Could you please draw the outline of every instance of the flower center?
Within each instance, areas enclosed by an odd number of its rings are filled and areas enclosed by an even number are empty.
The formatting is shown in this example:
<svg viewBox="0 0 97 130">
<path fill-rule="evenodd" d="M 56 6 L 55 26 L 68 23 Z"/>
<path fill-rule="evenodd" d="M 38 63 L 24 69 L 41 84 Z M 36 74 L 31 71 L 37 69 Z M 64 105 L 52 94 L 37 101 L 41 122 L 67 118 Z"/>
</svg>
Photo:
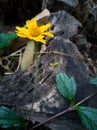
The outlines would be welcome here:
<svg viewBox="0 0 97 130">
<path fill-rule="evenodd" d="M 41 34 L 41 32 L 39 28 L 40 27 L 37 27 L 33 26 L 29 31 L 31 36 L 36 37 Z"/>
</svg>

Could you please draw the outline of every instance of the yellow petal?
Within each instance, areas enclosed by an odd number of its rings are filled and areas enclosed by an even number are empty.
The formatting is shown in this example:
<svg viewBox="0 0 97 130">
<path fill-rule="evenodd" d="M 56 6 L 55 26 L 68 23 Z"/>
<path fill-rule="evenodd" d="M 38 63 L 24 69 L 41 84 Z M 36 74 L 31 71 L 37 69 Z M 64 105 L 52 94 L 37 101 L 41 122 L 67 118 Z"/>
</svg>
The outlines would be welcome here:
<svg viewBox="0 0 97 130">
<path fill-rule="evenodd" d="M 21 27 L 16 26 L 16 30 L 17 28 L 16 32 L 21 32 L 22 33 L 26 32 L 27 34 L 28 30 L 28 29 Z"/>
<path fill-rule="evenodd" d="M 54 35 L 50 32 L 45 32 L 41 34 L 51 37 L 54 37 Z"/>
<path fill-rule="evenodd" d="M 20 27 L 16 26 L 16 32 L 18 36 L 28 38 L 32 40 L 33 39 L 35 41 L 40 42 L 44 44 L 46 44 L 46 40 L 44 38 L 45 36 L 54 37 L 54 35 L 50 32 L 46 32 L 49 27 L 50 29 L 51 24 L 49 23 L 45 25 L 41 26 L 38 26 L 37 22 L 35 18 L 34 17 L 31 21 L 29 20 L 26 21 L 26 27 Z"/>
<path fill-rule="evenodd" d="M 28 20 L 26 21 L 26 25 L 28 28 L 29 30 L 31 27 L 31 22 L 32 21 Z"/>
<path fill-rule="evenodd" d="M 17 36 L 25 38 L 27 38 L 27 36 L 23 34 L 17 33 Z"/>
<path fill-rule="evenodd" d="M 35 37 L 31 38 L 35 41 L 40 42 L 44 44 L 46 44 L 46 40 L 42 39 L 44 38 L 44 36 L 40 36 L 42 35 Z"/>
<path fill-rule="evenodd" d="M 17 28 L 16 32 L 17 36 L 23 37 L 27 38 L 25 37 L 28 37 L 29 33 L 28 29 L 24 28 L 23 28 L 16 26 L 16 30 Z"/>
<path fill-rule="evenodd" d="M 47 30 L 49 27 L 50 29 L 51 24 L 49 23 L 45 25 L 39 27 L 40 31 L 43 32 Z"/>
<path fill-rule="evenodd" d="M 37 23 L 36 18 L 34 18 L 31 20 L 31 24 L 34 26 L 38 26 Z"/>
<path fill-rule="evenodd" d="M 32 40 L 33 38 L 29 33 L 28 38 L 28 39 Z"/>
<path fill-rule="evenodd" d="M 16 26 L 16 28 L 18 31 L 22 30 L 22 27 Z"/>
</svg>

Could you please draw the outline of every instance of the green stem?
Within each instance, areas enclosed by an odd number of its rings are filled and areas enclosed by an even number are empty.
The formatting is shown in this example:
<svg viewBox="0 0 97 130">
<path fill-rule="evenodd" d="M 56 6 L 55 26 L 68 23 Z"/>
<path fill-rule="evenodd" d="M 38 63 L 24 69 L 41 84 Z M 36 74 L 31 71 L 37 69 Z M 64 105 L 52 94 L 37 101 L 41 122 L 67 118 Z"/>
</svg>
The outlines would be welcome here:
<svg viewBox="0 0 97 130">
<path fill-rule="evenodd" d="M 35 83 L 37 87 L 38 77 L 38 47 L 36 42 L 35 46 L 36 54 L 35 54 L 36 66 L 36 72 Z"/>
<path fill-rule="evenodd" d="M 78 106 L 92 97 L 97 94 L 97 91 L 93 93 L 88 96 L 82 100 L 77 103 L 73 106 L 73 107 L 75 111 L 77 106 Z"/>
<path fill-rule="evenodd" d="M 70 105 L 71 107 L 75 105 L 75 98 L 72 98 L 70 101 Z"/>
<path fill-rule="evenodd" d="M 35 98 L 37 86 L 38 80 L 38 52 L 37 54 L 38 50 L 38 46 L 36 42 L 35 44 L 35 50 L 36 54 L 35 52 L 35 58 L 36 68 L 35 69 L 36 73 L 35 78 L 35 82 L 33 94 L 33 100 L 32 107 L 34 104 Z"/>
</svg>

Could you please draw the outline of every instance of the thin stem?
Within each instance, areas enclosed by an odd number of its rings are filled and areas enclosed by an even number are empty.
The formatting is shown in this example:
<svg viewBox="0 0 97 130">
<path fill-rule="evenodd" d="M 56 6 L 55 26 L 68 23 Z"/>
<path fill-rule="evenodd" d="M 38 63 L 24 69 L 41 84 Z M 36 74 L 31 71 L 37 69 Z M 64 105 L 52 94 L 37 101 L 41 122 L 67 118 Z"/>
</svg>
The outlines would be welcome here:
<svg viewBox="0 0 97 130">
<path fill-rule="evenodd" d="M 38 52 L 37 54 L 38 50 L 38 47 L 36 42 L 35 45 L 35 52 L 36 50 L 35 57 L 35 61 L 36 65 L 35 70 L 36 74 L 35 72 L 36 76 L 35 74 L 35 82 L 33 94 L 32 109 L 33 109 L 33 107 L 35 99 L 37 86 L 38 80 Z"/>
<path fill-rule="evenodd" d="M 35 54 L 36 66 L 36 76 L 35 83 L 37 87 L 38 77 L 38 47 L 36 42 L 35 47 L 36 54 L 35 52 Z"/>
<path fill-rule="evenodd" d="M 86 101 L 92 97 L 97 94 L 97 91 L 93 93 L 82 100 L 73 106 L 73 108 L 74 108 Z"/>
<path fill-rule="evenodd" d="M 7 56 L 1 58 L 4 59 L 2 58 L 6 58 L 13 57 L 21 55 L 17 53 L 19 53 L 24 49 L 26 48 L 24 47 L 23 47 L 17 51 L 14 52 Z"/>
<path fill-rule="evenodd" d="M 88 96 L 87 97 L 76 104 L 74 106 L 70 107 L 67 109 L 55 115 L 40 123 L 29 129 L 30 130 L 32 130 L 46 123 L 51 120 L 64 114 L 70 111 L 76 110 L 75 109 L 76 107 L 86 101 L 92 97 L 97 94 L 97 91 Z"/>
<path fill-rule="evenodd" d="M 30 130 L 32 130 L 44 124 L 45 123 L 46 123 L 51 120 L 64 114 L 75 109 L 71 108 L 70 106 L 69 108 L 53 116 L 42 122 L 29 129 Z"/>
<path fill-rule="evenodd" d="M 19 70 L 22 58 L 22 52 L 20 50 L 20 53 L 18 65 L 16 70 L 14 71 L 17 72 Z"/>
<path fill-rule="evenodd" d="M 62 52 L 54 51 L 49 51 L 51 52 L 47 51 L 45 52 L 35 52 L 33 53 L 44 54 L 51 54 L 60 55 L 72 58 L 80 61 L 85 62 L 85 59 L 77 56 L 75 56 L 71 54 L 67 54 Z"/>
</svg>

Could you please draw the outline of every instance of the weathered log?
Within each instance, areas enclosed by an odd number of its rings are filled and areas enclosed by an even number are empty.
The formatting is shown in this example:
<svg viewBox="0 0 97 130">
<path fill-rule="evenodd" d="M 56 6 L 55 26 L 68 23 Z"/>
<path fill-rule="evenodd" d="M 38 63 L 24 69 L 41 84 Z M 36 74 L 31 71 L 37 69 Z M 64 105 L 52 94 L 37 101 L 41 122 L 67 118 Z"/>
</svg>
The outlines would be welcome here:
<svg viewBox="0 0 97 130">
<path fill-rule="evenodd" d="M 73 76 L 74 77 L 77 84 L 77 88 L 76 101 L 77 102 L 88 96 L 90 94 L 96 91 L 97 91 L 96 87 L 89 84 L 90 76 L 90 71 L 86 63 L 80 60 L 80 59 L 85 58 L 83 57 L 74 43 L 70 41 L 70 38 L 78 33 L 78 27 L 81 26 L 80 22 L 66 12 L 64 11 L 60 11 L 51 15 L 51 22 L 53 25 L 53 29 L 55 34 L 55 38 L 51 40 L 52 39 L 48 39 L 48 44 L 47 51 L 51 53 L 47 54 L 40 55 L 38 63 L 38 80 L 36 85 L 36 70 L 35 72 L 36 65 L 34 64 L 30 73 L 29 71 L 28 73 L 19 71 L 15 73 L 11 76 L 5 76 L 1 82 L 0 83 L 0 105 L 5 105 L 17 112 L 25 118 L 32 121 L 36 121 L 41 122 L 48 118 L 49 117 L 66 109 L 69 105 L 69 103 L 67 99 L 63 98 L 57 90 L 56 85 L 55 78 L 56 74 L 60 72 L 64 72 L 68 74 L 69 76 Z M 70 112 L 47 123 L 46 124 L 47 126 L 53 130 L 76 130 L 74 129 L 86 130 L 86 129 L 82 124 L 79 119 L 78 115 L 74 112 Z M 97 95 L 93 98 L 84 103 L 83 104 L 83 105 L 90 106 L 97 108 Z M 72 57 L 66 57 L 68 56 L 61 55 L 54 53 L 53 54 L 54 51 L 68 54 Z M 54 67 L 50 66 L 50 63 L 56 63 L 54 62 L 58 62 L 62 63 L 58 66 Z M 73 58 L 72 55 L 76 57 L 79 57 L 79 60 L 75 58 Z"/>
</svg>

